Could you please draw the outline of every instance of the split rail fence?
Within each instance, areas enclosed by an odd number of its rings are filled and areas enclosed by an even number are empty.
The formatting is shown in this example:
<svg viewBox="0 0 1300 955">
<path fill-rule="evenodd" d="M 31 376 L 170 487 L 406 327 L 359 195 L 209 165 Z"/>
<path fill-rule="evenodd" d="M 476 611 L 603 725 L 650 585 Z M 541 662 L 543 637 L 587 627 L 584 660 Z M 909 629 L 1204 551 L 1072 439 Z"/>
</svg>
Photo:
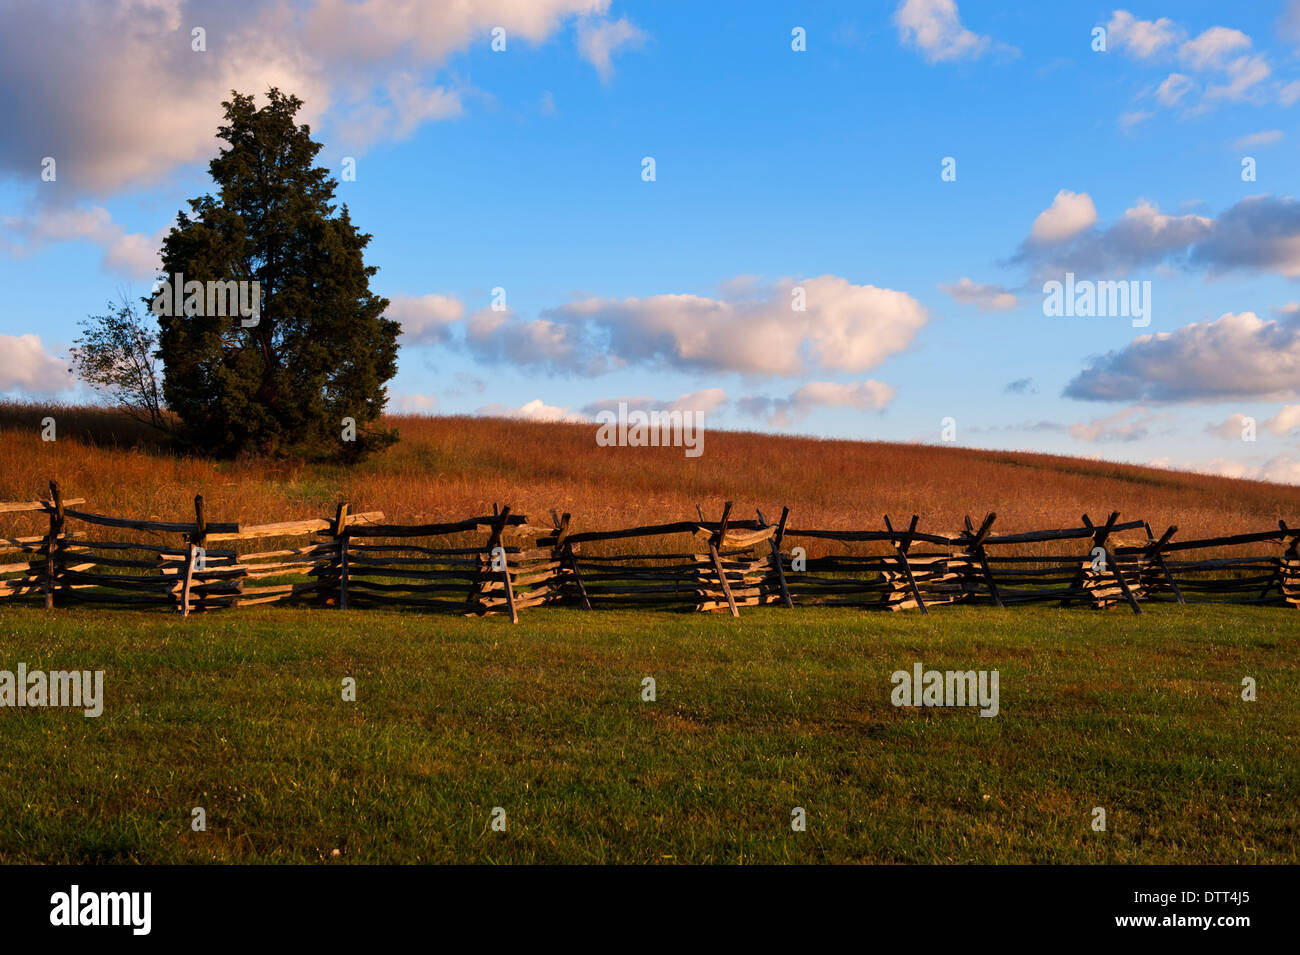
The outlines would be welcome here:
<svg viewBox="0 0 1300 955">
<path fill-rule="evenodd" d="M 520 610 L 541 605 L 681 609 L 739 614 L 740 608 L 762 605 L 832 605 L 928 613 L 933 606 L 958 602 L 1002 607 L 1029 602 L 1083 603 L 1102 609 L 1123 605 L 1140 614 L 1144 602 L 1219 600 L 1300 608 L 1300 529 L 1280 520 L 1276 529 L 1206 539 L 1176 540 L 1177 526 L 1156 535 L 1144 521 L 1120 521 L 1118 512 L 1097 524 L 1084 514 L 1079 527 L 995 534 L 995 513 L 952 534 L 922 532 L 917 514 L 896 526 L 887 514 L 876 530 L 825 530 L 792 528 L 787 507 L 773 523 L 759 510 L 751 520 L 734 519 L 729 501 L 714 522 L 697 509 L 697 519 L 613 530 L 574 531 L 570 514 L 551 513 L 550 523 L 536 526 L 507 507 L 459 521 L 414 525 L 386 523 L 383 512 L 354 512 L 340 503 L 333 517 L 254 525 L 208 521 L 202 496 L 196 497 L 193 520 L 174 522 L 116 517 L 83 510 L 84 499 L 64 498 L 52 481 L 50 499 L 0 504 L 0 517 L 48 518 L 42 533 L 0 538 L 0 599 L 43 599 L 45 607 L 76 603 L 172 609 L 182 614 L 295 599 L 343 609 L 394 606 L 477 615 L 505 614 L 517 622 Z"/>
</svg>

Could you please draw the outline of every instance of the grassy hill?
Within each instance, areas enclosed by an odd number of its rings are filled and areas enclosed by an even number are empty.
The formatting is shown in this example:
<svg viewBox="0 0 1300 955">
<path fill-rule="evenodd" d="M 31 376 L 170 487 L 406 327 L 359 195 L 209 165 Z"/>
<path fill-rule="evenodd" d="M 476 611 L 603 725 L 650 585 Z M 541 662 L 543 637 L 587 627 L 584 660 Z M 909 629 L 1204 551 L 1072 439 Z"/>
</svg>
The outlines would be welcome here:
<svg viewBox="0 0 1300 955">
<path fill-rule="evenodd" d="M 1081 512 L 1100 519 L 1114 509 L 1159 528 L 1179 524 L 1181 539 L 1274 526 L 1279 518 L 1300 523 L 1300 488 L 1028 452 L 985 451 L 954 447 L 829 440 L 716 430 L 706 433 L 702 456 L 688 459 L 679 448 L 599 448 L 594 425 L 538 423 L 486 418 L 394 416 L 388 421 L 402 432 L 402 442 L 386 453 L 356 468 L 254 459 L 215 461 L 170 451 L 147 429 L 111 411 L 93 408 L 0 404 L 0 501 L 42 496 L 51 477 L 97 512 L 180 520 L 192 513 L 193 495 L 204 494 L 211 520 L 255 523 L 326 515 L 342 499 L 358 510 L 383 510 L 391 520 L 412 522 L 482 513 L 496 501 L 543 520 L 551 508 L 574 513 L 575 530 L 693 517 L 697 503 L 715 512 L 721 500 L 736 500 L 736 517 L 751 517 L 756 506 L 771 516 L 788 504 L 793 526 L 843 528 L 880 527 L 882 515 L 921 515 L 921 529 L 956 530 L 965 515 L 997 511 L 1000 531 L 1077 525 Z M 56 418 L 58 440 L 42 442 L 39 421 L 48 414 Z"/>
</svg>

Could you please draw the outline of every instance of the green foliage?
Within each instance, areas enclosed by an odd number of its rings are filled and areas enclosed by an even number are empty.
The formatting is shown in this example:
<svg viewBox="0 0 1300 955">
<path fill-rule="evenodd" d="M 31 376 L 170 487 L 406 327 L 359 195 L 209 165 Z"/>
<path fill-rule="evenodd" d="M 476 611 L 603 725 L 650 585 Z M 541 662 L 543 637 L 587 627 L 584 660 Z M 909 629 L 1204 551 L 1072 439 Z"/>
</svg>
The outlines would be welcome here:
<svg viewBox="0 0 1300 955">
<path fill-rule="evenodd" d="M 130 302 L 124 299 L 117 307 L 110 305 L 108 314 L 90 317 L 78 323 L 83 331 L 69 350 L 74 372 L 79 378 L 110 397 L 128 414 L 161 430 L 165 425 L 161 404 L 156 351 L 157 338 L 148 321 L 135 312 Z"/>
<path fill-rule="evenodd" d="M 219 193 L 190 200 L 190 213 L 180 212 L 161 249 L 165 278 L 181 273 L 186 281 L 259 281 L 262 298 L 259 322 L 248 328 L 237 318 L 160 315 L 159 353 L 165 365 L 163 392 L 167 405 L 183 423 L 185 437 L 196 447 L 220 454 L 288 454 L 355 459 L 395 442 L 396 432 L 366 428 L 381 415 L 387 399 L 385 384 L 395 373 L 399 324 L 382 316 L 389 301 L 370 292 L 369 280 L 378 269 L 364 264 L 363 252 L 372 237 L 355 229 L 345 204 L 337 214 L 333 202 L 336 183 L 314 160 L 321 147 L 294 118 L 303 101 L 272 88 L 265 107 L 256 108 L 252 97 L 233 92 L 217 135 L 226 144 L 209 166 Z M 356 441 L 342 441 L 343 418 L 355 419 Z"/>
</svg>

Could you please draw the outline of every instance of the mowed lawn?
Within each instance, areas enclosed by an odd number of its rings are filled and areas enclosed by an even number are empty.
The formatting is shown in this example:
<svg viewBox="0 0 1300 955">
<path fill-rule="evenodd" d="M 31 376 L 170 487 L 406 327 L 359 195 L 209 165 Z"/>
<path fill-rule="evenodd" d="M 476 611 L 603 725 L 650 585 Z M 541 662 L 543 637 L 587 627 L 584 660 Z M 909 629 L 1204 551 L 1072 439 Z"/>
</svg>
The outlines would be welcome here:
<svg viewBox="0 0 1300 955">
<path fill-rule="evenodd" d="M 938 608 L 929 616 L 799 608 L 749 610 L 741 617 L 572 609 L 528 610 L 520 622 L 400 613 L 270 608 L 181 619 L 157 613 L 4 608 L 0 616 L 0 669 L 105 669 L 105 714 L 96 720 L 68 710 L 0 709 L 0 862 L 619 862 L 634 863 L 897 862 L 1300 862 L 1300 614 L 1282 609 L 1150 606 L 1141 618 L 1122 610 Z M 920 661 L 928 668 L 1000 671 L 1000 715 L 981 719 L 976 709 L 901 709 L 890 705 L 890 674 Z M 191 809 L 206 809 L 208 831 L 191 831 Z M 1241 701 L 1245 676 L 1258 681 L 1258 701 Z M 657 701 L 641 701 L 643 678 L 656 679 Z M 807 831 L 791 831 L 792 808 L 807 812 Z M 357 701 L 342 700 L 343 678 L 356 678 Z M 1092 831 L 1092 809 L 1107 812 L 1107 832 Z M 494 806 L 505 809 L 506 832 L 490 827 Z"/>
</svg>

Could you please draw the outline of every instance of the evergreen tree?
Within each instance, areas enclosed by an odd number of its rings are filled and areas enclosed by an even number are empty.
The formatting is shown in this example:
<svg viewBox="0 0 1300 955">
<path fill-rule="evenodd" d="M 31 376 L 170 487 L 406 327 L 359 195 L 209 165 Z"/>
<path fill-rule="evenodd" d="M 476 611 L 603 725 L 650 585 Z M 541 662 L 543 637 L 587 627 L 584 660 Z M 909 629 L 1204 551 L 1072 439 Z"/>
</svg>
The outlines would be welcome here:
<svg viewBox="0 0 1300 955">
<path fill-rule="evenodd" d="M 395 442 L 396 433 L 366 427 L 381 415 L 387 399 L 385 384 L 396 372 L 398 323 L 382 317 L 389 300 L 373 295 L 368 282 L 378 269 L 364 264 L 363 252 L 372 237 L 355 229 L 345 204 L 335 216 L 335 180 L 313 162 L 322 146 L 294 119 L 303 102 L 272 87 L 265 107 L 256 108 L 252 97 L 233 92 L 217 135 L 226 144 L 208 166 L 219 193 L 189 200 L 190 213 L 181 212 L 162 246 L 164 280 L 182 274 L 184 282 L 259 282 L 262 301 L 256 319 L 212 316 L 210 304 L 203 315 L 159 315 L 159 353 L 164 365 L 163 394 L 167 406 L 182 422 L 184 435 L 196 447 L 216 453 L 302 454 L 355 459 Z M 355 440 L 347 440 L 345 418 L 355 421 Z"/>
</svg>

